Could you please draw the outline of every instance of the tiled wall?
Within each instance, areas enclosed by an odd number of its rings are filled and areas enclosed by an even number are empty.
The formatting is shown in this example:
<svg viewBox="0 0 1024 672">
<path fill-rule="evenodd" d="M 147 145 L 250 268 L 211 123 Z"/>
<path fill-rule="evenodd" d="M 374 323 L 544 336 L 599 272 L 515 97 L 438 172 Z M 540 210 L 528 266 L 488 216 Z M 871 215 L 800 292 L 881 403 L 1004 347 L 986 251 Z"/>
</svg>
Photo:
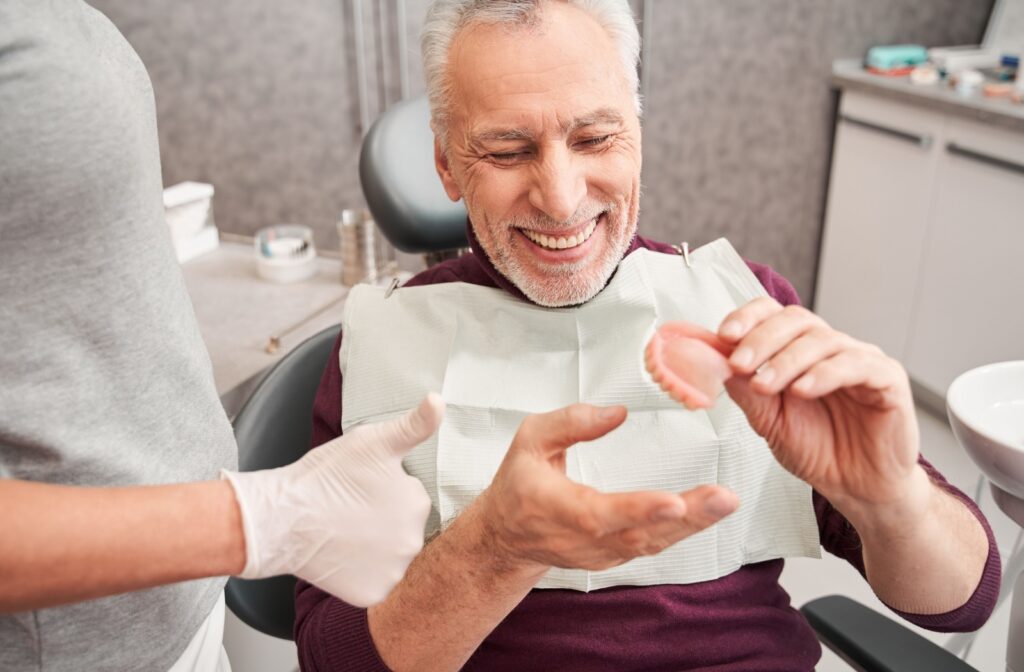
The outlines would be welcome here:
<svg viewBox="0 0 1024 672">
<path fill-rule="evenodd" d="M 772 264 L 791 279 L 807 302 L 811 300 L 824 204 L 835 99 L 828 86 L 829 65 L 834 58 L 861 56 L 871 44 L 917 42 L 929 45 L 976 43 L 983 33 L 993 0 L 630 0 L 649 20 L 646 72 L 645 154 L 641 230 L 652 237 L 696 244 L 727 235 L 746 257 Z M 371 117 L 403 94 L 422 92 L 417 34 L 428 0 L 175 0 L 92 0 L 127 36 L 148 66 L 156 90 L 165 184 L 196 178 L 216 184 L 216 219 L 223 230 L 249 234 L 268 224 L 293 221 L 316 227 L 320 245 L 335 245 L 334 223 L 341 208 L 362 204 L 356 171 L 361 115 Z M 365 95 L 360 96 L 359 71 L 365 76 Z M 400 67 L 401 47 L 405 47 L 405 78 Z M 404 33 L 396 30 L 404 9 Z M 363 59 L 355 57 L 361 39 Z"/>
</svg>

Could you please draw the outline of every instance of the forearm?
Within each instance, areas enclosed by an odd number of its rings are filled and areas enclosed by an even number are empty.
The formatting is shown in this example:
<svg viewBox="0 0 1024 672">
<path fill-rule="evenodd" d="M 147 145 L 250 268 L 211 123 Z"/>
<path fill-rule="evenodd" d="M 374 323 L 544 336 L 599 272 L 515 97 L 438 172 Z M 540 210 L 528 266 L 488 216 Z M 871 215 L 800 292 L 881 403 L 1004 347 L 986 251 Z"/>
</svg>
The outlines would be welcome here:
<svg viewBox="0 0 1024 672">
<path fill-rule="evenodd" d="M 0 480 L 0 613 L 18 612 L 100 597 L 180 581 L 240 572 L 245 563 L 245 544 L 239 510 L 231 486 L 225 481 L 159 486 L 115 488 L 91 488 L 51 485 L 13 480 Z"/>
<path fill-rule="evenodd" d="M 942 614 L 955 610 L 967 602 L 981 581 L 989 551 L 987 535 L 981 523 L 964 504 L 932 482 L 922 468 L 918 465 L 904 502 L 883 508 L 873 508 L 848 504 L 837 506 L 858 532 L 863 545 L 862 555 L 868 581 L 881 600 L 893 608 L 912 614 Z"/>
<path fill-rule="evenodd" d="M 497 559 L 478 516 L 478 505 L 473 505 L 442 534 L 427 546 L 410 566 L 404 578 L 384 602 L 370 609 L 368 615 L 370 632 L 380 657 L 394 672 L 459 670 L 487 636 L 525 596 L 543 575 L 547 568 L 532 564 L 508 564 Z"/>
</svg>

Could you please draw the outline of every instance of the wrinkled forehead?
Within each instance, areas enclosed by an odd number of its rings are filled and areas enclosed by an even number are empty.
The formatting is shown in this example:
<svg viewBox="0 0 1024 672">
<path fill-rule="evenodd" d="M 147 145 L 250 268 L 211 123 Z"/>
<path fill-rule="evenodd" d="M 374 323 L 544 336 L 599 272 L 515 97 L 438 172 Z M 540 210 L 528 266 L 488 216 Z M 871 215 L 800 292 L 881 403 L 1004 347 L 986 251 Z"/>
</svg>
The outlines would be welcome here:
<svg viewBox="0 0 1024 672">
<path fill-rule="evenodd" d="M 568 5 L 548 5 L 542 20 L 535 25 L 517 26 L 475 23 L 461 29 L 453 41 L 449 58 L 449 76 L 452 82 L 451 121 L 465 133 L 505 127 L 530 129 L 536 134 L 563 131 L 579 124 L 579 119 L 599 113 L 604 117 L 618 116 L 625 120 L 635 117 L 632 92 L 613 40 L 600 24 L 582 10 Z"/>
</svg>

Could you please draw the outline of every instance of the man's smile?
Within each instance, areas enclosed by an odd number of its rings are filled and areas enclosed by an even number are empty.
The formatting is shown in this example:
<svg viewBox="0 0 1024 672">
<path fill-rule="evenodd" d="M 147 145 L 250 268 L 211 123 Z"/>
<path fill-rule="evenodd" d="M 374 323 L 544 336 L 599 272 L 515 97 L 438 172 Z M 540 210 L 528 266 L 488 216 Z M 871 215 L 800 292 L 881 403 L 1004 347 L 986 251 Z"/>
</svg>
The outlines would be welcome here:
<svg viewBox="0 0 1024 672">
<path fill-rule="evenodd" d="M 530 243 L 529 248 L 545 261 L 552 261 L 563 262 L 574 261 L 583 257 L 592 245 L 593 234 L 606 219 L 606 212 L 573 229 L 561 231 L 544 231 L 522 228 L 515 229 Z"/>
</svg>

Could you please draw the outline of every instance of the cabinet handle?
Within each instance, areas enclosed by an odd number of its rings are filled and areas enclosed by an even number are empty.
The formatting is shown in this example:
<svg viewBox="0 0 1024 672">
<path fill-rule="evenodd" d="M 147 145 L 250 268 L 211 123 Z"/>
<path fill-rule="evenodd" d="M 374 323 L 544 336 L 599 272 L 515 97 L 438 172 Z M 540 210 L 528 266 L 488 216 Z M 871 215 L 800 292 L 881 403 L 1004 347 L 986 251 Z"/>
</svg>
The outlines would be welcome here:
<svg viewBox="0 0 1024 672">
<path fill-rule="evenodd" d="M 1024 165 L 998 157 L 993 156 L 963 147 L 955 143 L 948 143 L 946 146 L 947 151 L 951 154 L 972 160 L 984 164 L 1020 174 L 1024 174 Z"/>
<path fill-rule="evenodd" d="M 844 114 L 840 114 L 840 120 L 853 125 L 887 135 L 891 137 L 912 143 L 924 149 L 928 149 L 932 143 L 932 137 L 929 135 L 919 135 L 885 126 L 858 118 Z"/>
</svg>

